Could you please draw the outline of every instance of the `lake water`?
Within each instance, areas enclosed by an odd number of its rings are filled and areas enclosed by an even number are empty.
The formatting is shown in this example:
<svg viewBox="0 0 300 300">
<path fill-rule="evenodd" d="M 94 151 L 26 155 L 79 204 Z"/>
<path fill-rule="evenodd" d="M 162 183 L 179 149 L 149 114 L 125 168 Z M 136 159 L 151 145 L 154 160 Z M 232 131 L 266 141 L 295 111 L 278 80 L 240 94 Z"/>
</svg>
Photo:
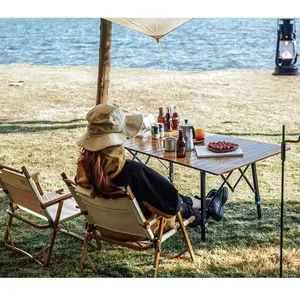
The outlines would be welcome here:
<svg viewBox="0 0 300 300">
<path fill-rule="evenodd" d="M 221 69 L 272 69 L 275 65 L 275 55 L 277 35 L 277 19 L 265 18 L 249 19 L 245 18 L 233 19 L 195 18 L 170 33 L 161 39 L 161 46 L 169 69 L 191 71 L 201 71 Z M 48 19 L 0 19 L 0 64 L 62 65 L 75 65 L 98 66 L 99 35 L 99 19 L 73 19 L 69 18 L 63 19 Z M 159 47 L 154 39 L 113 23 L 112 66 L 119 67 L 164 69 L 165 67 Z"/>
</svg>

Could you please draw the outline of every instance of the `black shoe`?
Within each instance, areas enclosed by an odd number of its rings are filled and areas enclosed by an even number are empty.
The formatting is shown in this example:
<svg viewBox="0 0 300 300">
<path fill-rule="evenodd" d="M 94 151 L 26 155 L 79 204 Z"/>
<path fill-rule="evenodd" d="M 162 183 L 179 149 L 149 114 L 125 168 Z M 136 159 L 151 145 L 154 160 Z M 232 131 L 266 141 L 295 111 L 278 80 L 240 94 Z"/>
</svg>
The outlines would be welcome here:
<svg viewBox="0 0 300 300">
<path fill-rule="evenodd" d="M 223 218 L 224 212 L 224 206 L 228 199 L 228 188 L 223 186 L 220 192 L 221 193 L 216 194 L 211 201 L 207 209 L 207 219 L 210 215 L 214 220 L 219 221 Z"/>
<path fill-rule="evenodd" d="M 193 216 L 195 216 L 195 220 L 191 223 L 187 225 L 192 228 L 196 228 L 197 226 L 201 225 L 201 219 L 202 221 L 201 216 L 200 210 L 199 213 L 198 213 Z"/>
<path fill-rule="evenodd" d="M 206 219 L 209 219 L 211 215 L 208 209 L 211 202 L 213 200 L 216 195 L 218 191 L 217 189 L 213 189 L 209 191 L 209 192 L 206 196 L 206 200 L 208 201 L 206 213 Z"/>
<path fill-rule="evenodd" d="M 209 192 L 206 196 L 206 198 L 211 198 L 212 201 L 212 197 L 213 199 L 216 194 L 217 194 L 218 190 L 217 189 L 213 189 L 210 191 Z"/>
<path fill-rule="evenodd" d="M 218 191 L 217 189 L 213 189 L 211 190 L 210 190 L 208 194 L 206 196 L 206 219 L 209 219 L 210 215 L 211 216 L 209 211 L 208 208 L 210 205 L 210 204 L 217 193 Z M 202 198 L 197 195 L 193 196 L 200 201 L 201 199 Z"/>
<path fill-rule="evenodd" d="M 228 197 L 228 190 L 226 187 L 222 187 L 221 191 L 218 194 L 218 190 L 214 189 L 213 189 L 207 194 L 206 198 L 207 204 L 207 208 L 206 213 L 207 219 L 211 216 L 214 220 L 219 221 L 223 218 L 224 210 L 224 206 L 227 201 Z M 197 226 L 201 225 L 201 213 L 199 209 L 199 213 L 195 214 L 195 220 L 191 223 L 188 226 L 192 228 L 196 228 Z M 196 195 L 195 198 L 201 200 L 201 198 L 200 197 Z"/>
<path fill-rule="evenodd" d="M 218 190 L 216 189 L 212 189 L 206 196 L 206 200 L 209 201 L 211 201 L 214 196 L 216 195 Z M 202 200 L 200 199 L 202 198 L 197 195 L 194 196 L 194 197 L 199 200 Z M 208 199 L 209 198 L 211 199 Z"/>
</svg>

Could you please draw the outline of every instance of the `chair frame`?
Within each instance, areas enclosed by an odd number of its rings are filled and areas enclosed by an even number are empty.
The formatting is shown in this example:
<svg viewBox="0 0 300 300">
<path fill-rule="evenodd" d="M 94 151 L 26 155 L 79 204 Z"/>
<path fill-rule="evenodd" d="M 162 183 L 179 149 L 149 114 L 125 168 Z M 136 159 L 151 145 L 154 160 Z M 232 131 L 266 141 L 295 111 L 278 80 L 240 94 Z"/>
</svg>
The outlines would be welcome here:
<svg viewBox="0 0 300 300">
<path fill-rule="evenodd" d="M 153 279 L 157 277 L 159 261 L 161 256 L 179 260 L 185 252 L 188 252 L 193 263 L 195 260 L 195 254 L 185 227 L 189 224 L 194 221 L 195 217 L 193 216 L 188 219 L 184 220 L 183 219 L 180 212 L 177 213 L 178 222 L 176 222 L 174 227 L 165 232 L 164 231 L 164 227 L 166 220 L 163 216 L 155 216 L 150 219 L 147 219 L 142 226 L 149 231 L 150 231 L 153 238 L 149 238 L 147 245 L 143 245 L 143 242 L 128 242 L 102 236 L 98 232 L 87 211 L 82 210 L 82 214 L 86 217 L 87 221 L 86 229 L 84 235 L 84 241 L 80 261 L 80 270 L 84 268 L 85 261 L 87 260 L 95 274 L 98 273 L 96 268 L 87 252 L 88 244 L 91 239 L 95 239 L 99 247 L 97 248 L 101 248 L 101 241 L 125 247 L 133 250 L 150 252 L 154 254 L 154 260 L 153 267 L 142 275 L 142 278 L 152 274 Z M 185 239 L 186 247 L 183 251 L 176 255 L 169 255 L 162 252 L 162 243 L 179 230 L 181 230 Z M 74 189 L 77 185 L 67 177 L 65 173 L 60 174 L 80 207 L 81 207 L 76 198 L 76 193 Z M 117 191 L 112 194 L 122 195 L 127 197 L 132 201 L 136 201 L 130 187 L 125 188 L 127 189 Z M 158 222 L 159 225 L 158 234 L 154 235 L 150 227 Z M 141 210 L 139 214 L 142 214 Z"/>
<path fill-rule="evenodd" d="M 60 218 L 64 201 L 73 197 L 70 193 L 62 195 L 63 189 L 55 191 L 58 195 L 48 201 L 41 201 L 41 198 L 44 194 L 37 177 L 39 173 L 35 173 L 30 175 L 25 166 L 23 166 L 21 171 L 0 164 L 0 170 L 7 170 L 15 174 L 23 175 L 31 187 L 34 194 L 40 202 L 41 208 L 43 210 L 53 205 L 58 204 L 58 205 L 54 222 L 46 213 L 46 218 L 39 217 L 48 220 L 47 224 L 40 225 L 33 221 L 28 219 L 17 212 L 20 208 L 14 201 L 4 183 L 0 177 L 0 184 L 3 190 L 10 201 L 10 206 L 7 210 L 8 218 L 4 235 L 4 246 L 27 256 L 40 265 L 45 266 L 49 266 L 55 242 L 57 232 L 62 232 L 74 237 L 82 241 L 84 240 L 84 237 L 80 235 L 70 231 L 60 222 Z M 50 240 L 50 244 L 44 248 L 33 254 L 28 252 L 23 249 L 16 247 L 12 233 L 12 227 L 13 217 L 37 229 L 41 230 L 52 229 Z M 78 214 L 66 219 L 67 221 L 81 215 L 80 211 Z M 66 228 L 64 229 L 59 226 L 61 224 Z M 43 259 L 38 259 L 41 255 Z"/>
</svg>

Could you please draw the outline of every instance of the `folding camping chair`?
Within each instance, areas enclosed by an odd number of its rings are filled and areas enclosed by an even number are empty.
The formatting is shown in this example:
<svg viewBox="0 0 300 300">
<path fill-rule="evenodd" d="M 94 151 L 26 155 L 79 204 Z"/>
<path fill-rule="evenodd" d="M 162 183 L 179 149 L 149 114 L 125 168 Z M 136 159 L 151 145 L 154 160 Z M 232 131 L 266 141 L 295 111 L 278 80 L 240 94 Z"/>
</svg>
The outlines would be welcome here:
<svg viewBox="0 0 300 300">
<path fill-rule="evenodd" d="M 13 168 L 2 165 L 0 165 L 0 185 L 10 201 L 10 207 L 7 211 L 8 215 L 8 219 L 4 235 L 4 245 L 9 248 L 28 256 L 41 265 L 45 266 L 49 265 L 54 245 L 57 232 L 65 232 L 83 241 L 83 236 L 78 235 L 66 229 L 60 228 L 60 224 L 81 215 L 81 211 L 76 205 L 75 201 L 70 193 L 63 193 L 62 189 L 55 192 L 44 193 L 38 181 L 38 173 L 30 175 L 26 168 L 22 167 L 22 172 Z M 43 230 L 49 228 L 52 230 L 50 242 L 50 245 L 34 254 L 31 254 L 22 249 L 15 246 L 14 239 L 12 235 L 12 225 L 13 217 L 35 228 Z M 47 222 L 37 223 L 32 216 L 36 217 Z M 19 214 L 20 210 L 30 214 L 26 216 Z M 37 258 L 41 256 L 44 256 L 44 262 Z"/>
<path fill-rule="evenodd" d="M 142 251 L 155 249 L 154 253 L 155 255 L 153 268 L 142 275 L 146 276 L 152 273 L 154 278 L 157 275 L 160 256 L 166 256 L 170 258 L 180 258 L 184 253 L 189 252 L 192 261 L 194 262 L 195 258 L 194 252 L 185 227 L 194 220 L 194 216 L 183 221 L 180 211 L 177 215 L 178 220 L 172 228 L 164 231 L 165 218 L 160 216 L 154 216 L 150 219 L 145 218 L 140 208 L 129 187 L 123 190 L 119 190 L 112 195 L 91 197 L 91 190 L 80 187 L 73 182 L 62 172 L 62 177 L 80 208 L 82 213 L 86 219 L 87 225 L 84 236 L 84 242 L 81 255 L 80 264 L 82 270 L 86 259 L 96 274 L 97 271 L 87 251 L 88 242 L 94 238 L 98 243 L 98 248 L 100 248 L 100 241 L 103 241 L 136 250 Z M 170 237 L 174 235 L 180 229 L 182 230 L 187 248 L 177 255 L 172 257 L 161 253 L 162 244 Z"/>
</svg>

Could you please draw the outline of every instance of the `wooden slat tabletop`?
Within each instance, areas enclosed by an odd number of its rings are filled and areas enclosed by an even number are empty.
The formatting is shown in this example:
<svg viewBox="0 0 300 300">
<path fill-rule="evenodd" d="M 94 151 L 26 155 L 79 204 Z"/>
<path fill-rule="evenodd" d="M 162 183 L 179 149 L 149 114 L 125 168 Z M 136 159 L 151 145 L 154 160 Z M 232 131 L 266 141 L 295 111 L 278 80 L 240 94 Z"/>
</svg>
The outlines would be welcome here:
<svg viewBox="0 0 300 300">
<path fill-rule="evenodd" d="M 272 144 L 250 140 L 233 137 L 232 136 L 212 134 L 206 133 L 205 144 L 207 144 L 212 141 L 230 141 L 238 144 L 241 148 L 244 154 L 243 156 L 235 157 L 202 158 L 197 158 L 195 151 L 187 152 L 186 157 L 184 158 L 176 158 L 176 152 L 164 152 L 163 143 L 162 139 L 157 140 L 153 140 L 151 138 L 142 138 L 138 137 L 128 141 L 123 145 L 128 149 L 164 160 L 169 161 L 195 169 L 207 172 L 216 175 L 220 175 L 241 167 L 280 153 L 281 151 L 281 146 L 276 144 Z"/>
</svg>

